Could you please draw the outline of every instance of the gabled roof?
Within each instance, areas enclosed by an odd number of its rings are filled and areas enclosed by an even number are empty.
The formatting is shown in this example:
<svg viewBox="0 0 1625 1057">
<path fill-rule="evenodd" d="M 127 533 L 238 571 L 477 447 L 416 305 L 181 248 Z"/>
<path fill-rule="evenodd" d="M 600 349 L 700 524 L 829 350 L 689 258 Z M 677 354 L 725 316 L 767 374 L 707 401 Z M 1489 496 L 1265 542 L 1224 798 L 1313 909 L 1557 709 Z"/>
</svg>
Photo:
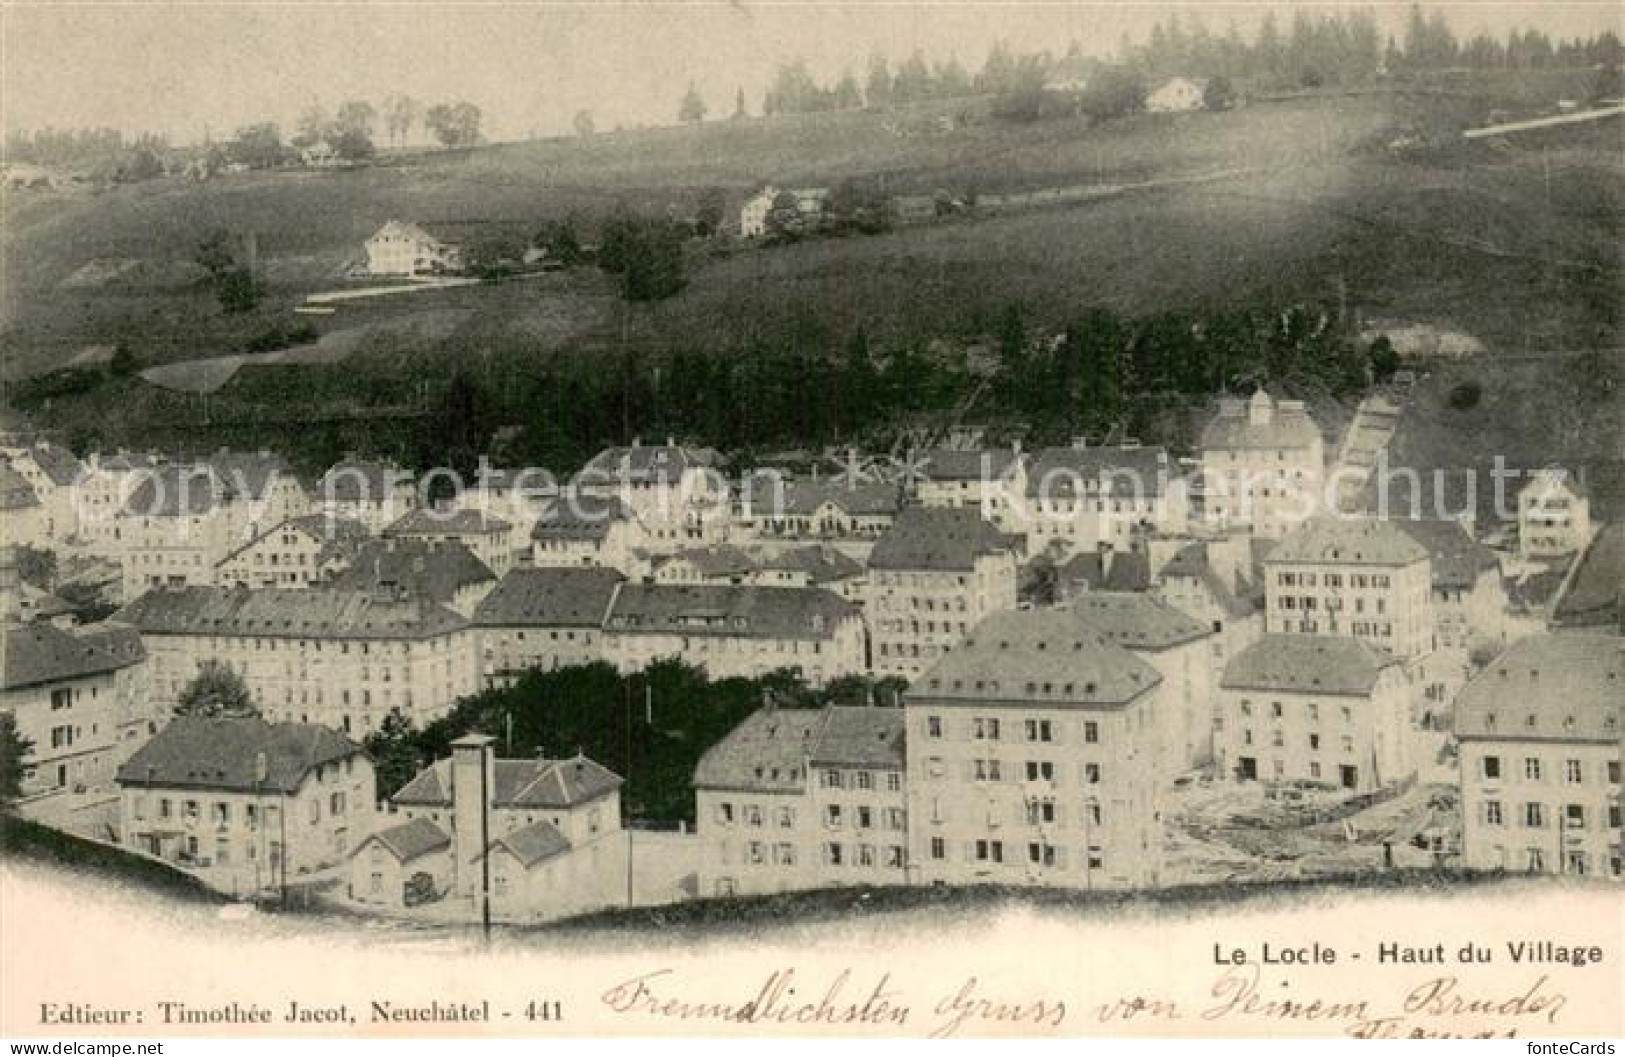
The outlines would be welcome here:
<svg viewBox="0 0 1625 1057">
<path fill-rule="evenodd" d="M 779 708 L 771 705 L 755 711 L 703 754 L 693 774 L 695 788 L 792 793 L 804 790 L 807 768 L 825 765 L 901 770 L 904 765 L 905 716 L 903 709 L 829 706 L 821 709 Z"/>
<path fill-rule="evenodd" d="M 628 522 L 631 516 L 629 510 L 618 498 L 587 495 L 572 493 L 550 503 L 535 524 L 531 534 L 533 540 L 600 540 L 607 536 L 614 524 Z"/>
<path fill-rule="evenodd" d="M 1383 670 L 1399 663 L 1395 657 L 1352 636 L 1332 635 L 1267 634 L 1243 650 L 1227 663 L 1220 685 L 1223 689 L 1352 696 L 1369 696 Z"/>
<path fill-rule="evenodd" d="M 437 824 L 427 818 L 417 818 L 379 831 L 371 835 L 367 840 L 379 842 L 399 863 L 404 865 L 432 852 L 449 848 L 452 842 L 450 836 Z"/>
<path fill-rule="evenodd" d="M 1160 683 L 1162 677 L 1150 663 L 1104 636 L 1071 612 L 1060 610 L 1029 610 L 994 613 L 978 624 L 965 639 L 909 688 L 904 698 L 911 706 L 927 702 L 981 703 L 991 706 L 1007 703 L 1058 709 L 1115 707 L 1129 703 Z"/>
<path fill-rule="evenodd" d="M 1092 591 L 1081 595 L 1072 603 L 1072 612 L 1107 639 L 1134 651 L 1161 651 L 1209 636 L 1211 631 L 1192 617 L 1146 593 L 1133 592 Z"/>
<path fill-rule="evenodd" d="M 348 566 L 334 577 L 330 585 L 339 590 L 369 592 L 388 586 L 398 587 L 443 604 L 452 603 L 462 590 L 495 581 L 496 574 L 461 541 L 436 542 L 409 538 L 366 539 L 355 552 Z"/>
<path fill-rule="evenodd" d="M 393 497 L 396 491 L 412 484 L 412 474 L 398 466 L 386 461 L 347 459 L 335 464 L 324 473 L 317 486 L 318 498 L 344 502 L 370 501 L 380 502 Z"/>
<path fill-rule="evenodd" d="M 511 570 L 480 603 L 474 614 L 474 624 L 489 627 L 602 627 L 617 589 L 625 578 L 615 569 L 595 567 L 573 568 L 524 568 Z"/>
<path fill-rule="evenodd" d="M 357 521 L 320 515 L 305 515 L 284 520 L 256 536 L 247 543 L 228 554 L 219 564 L 225 564 L 264 542 L 280 535 L 283 531 L 291 530 L 323 546 L 318 555 L 318 564 L 333 558 L 349 558 L 370 536 L 366 527 Z"/>
<path fill-rule="evenodd" d="M 193 788 L 219 791 L 293 793 L 315 768 L 365 754 L 360 746 L 336 730 L 315 724 L 269 723 L 259 717 L 210 719 L 183 717 L 172 720 L 118 769 L 117 780 L 120 785 Z M 264 755 L 264 780 L 260 780 L 259 758 Z"/>
<path fill-rule="evenodd" d="M 41 440 L 29 445 L 24 451 L 55 486 L 66 486 L 75 483 L 84 467 L 69 449 L 49 441 Z"/>
<path fill-rule="evenodd" d="M 1008 539 L 975 510 L 967 508 L 940 508 L 913 506 L 903 509 L 892 525 L 877 541 L 868 559 L 871 569 L 972 571 L 979 557 L 1011 549 Z"/>
<path fill-rule="evenodd" d="M 823 588 L 708 584 L 625 584 L 616 595 L 605 627 L 611 632 L 780 639 L 825 639 L 832 635 L 841 621 L 857 616 L 856 606 Z"/>
<path fill-rule="evenodd" d="M 595 455 L 578 473 L 571 483 L 575 486 L 616 486 L 626 484 L 655 484 L 676 485 L 689 470 L 710 467 L 716 462 L 715 454 L 707 450 L 667 444 L 608 448 Z"/>
<path fill-rule="evenodd" d="M 1373 518 L 1348 518 L 1335 516 L 1314 518 L 1296 527 L 1270 551 L 1264 560 L 1267 565 L 1310 563 L 1328 563 L 1391 567 L 1404 566 L 1429 559 L 1428 550 L 1395 522 Z"/>
<path fill-rule="evenodd" d="M 1013 474 L 1023 457 L 1019 449 L 1011 448 L 967 449 L 935 449 L 926 456 L 922 471 L 925 478 L 932 481 L 996 481 Z"/>
<path fill-rule="evenodd" d="M 485 535 L 506 531 L 513 527 L 507 522 L 474 509 L 440 510 L 417 506 L 384 530 L 384 535 L 401 536 Z"/>
<path fill-rule="evenodd" d="M 21 473 L 16 470 L 6 461 L 0 459 L 0 510 L 19 510 L 37 507 L 40 503 L 34 488 Z"/>
<path fill-rule="evenodd" d="M 570 842 L 548 820 L 540 820 L 494 838 L 489 845 L 491 854 L 499 850 L 507 851 L 517 859 L 526 869 L 570 850 Z"/>
<path fill-rule="evenodd" d="M 417 595 L 383 597 L 378 593 L 329 588 L 245 588 L 191 586 L 151 589 L 118 611 L 113 618 L 136 627 L 143 635 L 164 634 L 208 635 L 345 640 L 423 640 L 463 630 L 469 625 L 463 618 L 436 602 Z"/>
<path fill-rule="evenodd" d="M 814 585 L 839 582 L 863 575 L 865 566 L 836 548 L 815 544 L 784 551 L 763 564 L 764 569 L 806 573 Z"/>
<path fill-rule="evenodd" d="M 579 755 L 569 759 L 497 759 L 493 761 L 492 805 L 498 808 L 567 809 L 582 805 L 614 793 L 624 781 L 608 769 L 584 756 Z M 394 795 L 391 801 L 397 805 L 444 807 L 452 804 L 452 760 L 443 758 L 421 771 Z"/>
<path fill-rule="evenodd" d="M 1249 413 L 1248 404 L 1236 398 L 1222 398 L 1217 412 L 1204 428 L 1198 445 L 1205 450 L 1303 450 L 1323 441 L 1320 429 L 1300 401 L 1283 400 L 1276 403 L 1264 393 L 1263 398 L 1265 414 L 1258 422 Z"/>
<path fill-rule="evenodd" d="M 139 483 L 130 492 L 123 509 L 124 515 L 141 517 L 176 517 L 201 516 L 215 509 L 222 497 L 215 475 L 206 467 L 189 464 L 164 464 L 142 473 Z"/>
<path fill-rule="evenodd" d="M 1600 529 L 1578 560 L 1578 566 L 1565 583 L 1562 593 L 1556 604 L 1552 622 L 1557 627 L 1611 629 L 1625 633 L 1625 524 L 1609 524 Z"/>
<path fill-rule="evenodd" d="M 1203 584 L 1214 601 L 1228 616 L 1245 617 L 1256 611 L 1256 607 L 1245 592 L 1239 590 L 1239 585 L 1227 584 L 1223 575 L 1211 566 L 1206 543 L 1196 542 L 1187 545 L 1174 554 L 1164 565 L 1158 577 L 1163 580 L 1177 578 L 1198 580 Z"/>
<path fill-rule="evenodd" d="M 756 562 L 740 548 L 729 544 L 719 544 L 707 547 L 685 549 L 665 559 L 662 565 L 680 561 L 690 564 L 704 577 L 716 578 L 748 574 L 757 568 Z"/>
<path fill-rule="evenodd" d="M 1132 447 L 1059 447 L 1045 449 L 1039 453 L 1028 470 L 1027 493 L 1030 498 L 1051 499 L 1101 495 L 1110 498 L 1143 499 L 1161 496 L 1170 470 L 1166 448 L 1136 446 Z"/>
<path fill-rule="evenodd" d="M 135 628 L 117 624 L 104 624 L 70 630 L 40 621 L 24 625 L 7 625 L 0 629 L 3 663 L 0 673 L 0 689 L 10 690 L 72 680 L 111 672 L 140 663 L 146 658 L 146 651 Z"/>
<path fill-rule="evenodd" d="M 1144 591 L 1149 589 L 1151 581 L 1149 556 L 1143 551 L 1114 552 L 1107 556 L 1098 551 L 1083 551 L 1074 555 L 1060 567 L 1059 574 L 1066 582 L 1085 586 L 1091 591 Z"/>
<path fill-rule="evenodd" d="M 1610 634 L 1564 632 L 1536 634 L 1519 640 L 1466 683 L 1453 704 L 1457 737 L 1578 741 L 1607 741 L 1619 747 L 1621 712 L 1625 705 L 1625 638 Z"/>
<path fill-rule="evenodd" d="M 1428 551 L 1431 561 L 1431 573 L 1434 586 L 1440 588 L 1471 589 L 1483 573 L 1499 571 L 1499 562 L 1494 551 L 1476 540 L 1460 522 L 1452 520 L 1418 519 L 1394 522 Z"/>
<path fill-rule="evenodd" d="M 832 505 L 850 516 L 878 516 L 895 515 L 902 505 L 901 493 L 897 485 L 882 483 L 849 484 L 840 482 L 787 479 L 775 473 L 757 473 L 745 480 L 741 496 L 742 507 L 753 517 L 810 516 L 826 504 Z"/>
</svg>

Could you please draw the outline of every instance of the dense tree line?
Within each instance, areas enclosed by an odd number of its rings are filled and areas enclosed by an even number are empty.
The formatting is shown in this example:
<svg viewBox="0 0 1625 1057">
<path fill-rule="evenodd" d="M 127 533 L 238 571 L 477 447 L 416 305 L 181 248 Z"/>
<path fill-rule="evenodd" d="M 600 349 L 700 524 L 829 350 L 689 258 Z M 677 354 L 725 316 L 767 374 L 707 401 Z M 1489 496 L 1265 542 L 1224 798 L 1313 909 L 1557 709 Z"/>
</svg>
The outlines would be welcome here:
<svg viewBox="0 0 1625 1057">
<path fill-rule="evenodd" d="M 770 703 L 782 707 L 817 707 L 826 703 L 895 705 L 899 688 L 894 680 L 872 684 L 864 677 L 848 677 L 816 691 L 790 670 L 752 679 L 710 680 L 703 671 L 674 660 L 660 662 L 640 674 L 624 675 L 603 663 L 547 671 L 531 670 L 510 687 L 490 689 L 462 701 L 446 716 L 418 729 L 396 712 L 364 743 L 375 762 L 379 797 L 390 797 L 421 768 L 450 754 L 451 741 L 473 732 L 496 738 L 496 753 L 503 758 L 568 758 L 581 753 L 625 778 L 623 807 L 628 818 L 668 822 L 694 821 L 693 773 L 701 755 L 759 707 Z"/>
</svg>

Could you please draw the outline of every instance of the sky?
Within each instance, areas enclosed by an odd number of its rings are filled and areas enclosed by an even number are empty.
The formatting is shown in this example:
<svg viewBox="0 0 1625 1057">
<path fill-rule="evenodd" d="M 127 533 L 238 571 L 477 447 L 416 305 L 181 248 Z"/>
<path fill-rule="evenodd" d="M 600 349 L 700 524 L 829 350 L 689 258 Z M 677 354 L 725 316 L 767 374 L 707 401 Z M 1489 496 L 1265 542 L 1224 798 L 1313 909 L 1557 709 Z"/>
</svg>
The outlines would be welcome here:
<svg viewBox="0 0 1625 1057">
<path fill-rule="evenodd" d="M 1197 15 L 1216 32 L 1232 19 L 1248 34 L 1266 9 L 1288 19 L 1293 5 L 1208 2 L 1033 3 L 990 0 L 849 0 L 835 3 L 677 0 L 609 2 L 378 2 L 92 3 L 0 1 L 0 122 L 7 130 L 104 126 L 163 134 L 176 144 L 223 138 L 250 121 L 275 120 L 287 131 L 307 107 L 404 93 L 427 102 L 467 100 L 482 108 L 488 138 L 509 139 L 565 132 L 579 109 L 592 110 L 599 128 L 673 122 L 685 85 L 694 81 L 715 117 L 729 114 L 741 86 L 754 114 L 778 64 L 800 57 L 822 81 L 850 68 L 860 76 L 870 53 L 879 51 L 897 62 L 919 48 L 931 60 L 958 57 L 971 71 L 979 68 L 992 41 L 1004 39 L 1016 50 L 1063 52 L 1074 39 L 1090 54 L 1110 54 L 1125 33 L 1137 41 L 1173 10 Z M 1441 5 L 1459 36 L 1533 25 L 1558 38 L 1621 29 L 1618 0 L 1599 2 L 1458 0 Z M 1410 4 L 1371 3 L 1385 29 L 1398 33 Z"/>
</svg>

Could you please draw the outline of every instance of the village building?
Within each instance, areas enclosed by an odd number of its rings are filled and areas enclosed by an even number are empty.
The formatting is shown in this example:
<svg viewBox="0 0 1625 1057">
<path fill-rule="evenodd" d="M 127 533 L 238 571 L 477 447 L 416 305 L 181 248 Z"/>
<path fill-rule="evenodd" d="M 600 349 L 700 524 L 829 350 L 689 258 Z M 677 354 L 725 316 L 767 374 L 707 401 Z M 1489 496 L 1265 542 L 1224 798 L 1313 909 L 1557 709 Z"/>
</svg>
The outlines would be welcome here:
<svg viewBox="0 0 1625 1057">
<path fill-rule="evenodd" d="M 704 753 L 695 769 L 696 827 L 702 850 L 698 889 L 702 896 L 731 896 L 839 886 L 901 884 L 909 882 L 907 799 L 905 788 L 904 714 L 901 709 L 828 706 L 817 710 L 769 707 L 757 711 Z"/>
<path fill-rule="evenodd" d="M 443 543 L 411 538 L 388 538 L 363 541 L 344 568 L 336 570 L 327 582 L 336 590 L 388 595 L 404 594 L 431 600 L 468 619 L 499 581 L 496 575 L 469 548 L 458 542 Z"/>
<path fill-rule="evenodd" d="M 1600 527 L 1564 582 L 1551 609 L 1550 627 L 1555 630 L 1581 630 L 1625 635 L 1625 523 L 1610 523 Z"/>
<path fill-rule="evenodd" d="M 531 532 L 532 564 L 537 567 L 575 567 L 592 566 L 615 569 L 628 576 L 636 572 L 645 539 L 643 527 L 623 502 L 616 498 L 570 493 L 552 502 L 538 520 Z"/>
<path fill-rule="evenodd" d="M 1176 113 L 1202 110 L 1205 104 L 1206 79 L 1179 76 L 1169 79 L 1159 84 L 1146 95 L 1145 108 L 1148 113 Z"/>
<path fill-rule="evenodd" d="M 1155 578 L 1152 595 L 1210 628 L 1214 634 L 1208 643 L 1211 654 L 1212 686 L 1218 687 L 1227 663 L 1264 634 L 1262 575 L 1251 576 L 1232 541 L 1196 541 L 1185 543 L 1163 563 Z"/>
<path fill-rule="evenodd" d="M 881 483 L 852 484 L 801 479 L 787 479 L 776 473 L 766 472 L 751 475 L 741 490 L 737 520 L 748 535 L 762 541 L 828 542 L 832 541 L 871 542 L 891 527 L 901 506 L 901 495 L 896 485 Z"/>
<path fill-rule="evenodd" d="M 499 578 L 514 565 L 514 543 L 512 526 L 507 522 L 475 510 L 418 507 L 384 530 L 383 535 L 388 538 L 433 545 L 460 544 L 465 546 Z"/>
<path fill-rule="evenodd" d="M 877 541 L 869 557 L 868 600 L 864 608 L 871 627 L 871 664 L 876 673 L 914 679 L 952 649 L 988 614 L 1017 607 L 1017 565 L 1010 540 L 972 508 L 905 507 L 891 529 Z"/>
<path fill-rule="evenodd" d="M 1497 649 L 1506 645 L 1508 634 L 1505 615 L 1508 603 L 1497 553 L 1475 539 L 1461 522 L 1453 520 L 1396 520 L 1395 524 L 1428 550 L 1432 583 L 1432 604 L 1438 649 L 1466 653 L 1476 646 Z"/>
<path fill-rule="evenodd" d="M 1166 449 L 1128 444 L 1109 447 L 1085 447 L 1080 443 L 1069 447 L 1045 449 L 1037 454 L 1028 470 L 1025 508 L 1019 512 L 1027 535 L 1027 552 L 1036 554 L 1053 547 L 1067 554 L 1095 550 L 1102 542 L 1120 550 L 1129 550 L 1136 535 L 1154 529 L 1174 530 L 1183 526 L 1183 516 Z"/>
<path fill-rule="evenodd" d="M 1158 718 L 1165 758 L 1161 766 L 1162 773 L 1172 776 L 1206 764 L 1212 759 L 1215 710 L 1211 646 L 1216 634 L 1206 625 L 1144 592 L 1094 591 L 1079 596 L 1070 603 L 1070 611 L 1102 637 L 1126 649 L 1151 665 L 1163 679 Z"/>
<path fill-rule="evenodd" d="M 825 589 L 705 585 L 624 584 L 615 595 L 604 628 L 604 658 L 623 672 L 638 672 L 658 661 L 675 658 L 704 668 L 711 679 L 754 678 L 779 670 L 796 670 L 813 686 L 866 671 L 864 628 L 858 608 Z"/>
<path fill-rule="evenodd" d="M 511 570 L 474 611 L 473 620 L 480 631 L 483 676 L 487 686 L 508 685 L 529 669 L 550 670 L 604 661 L 603 634 L 613 600 L 624 578 L 613 568 L 529 568 Z"/>
<path fill-rule="evenodd" d="M 1572 554 L 1584 549 L 1592 534 L 1590 498 L 1586 488 L 1574 475 L 1563 469 L 1554 467 L 1536 471 L 1518 493 L 1517 500 L 1520 555 L 1526 559 L 1544 559 Z"/>
<path fill-rule="evenodd" d="M 157 458 L 149 454 L 120 451 L 110 454 L 90 453 L 83 465 L 83 471 L 77 484 L 74 498 L 78 536 L 88 554 L 99 557 L 117 559 L 122 556 L 122 524 L 120 517 L 135 491 L 160 462 Z"/>
<path fill-rule="evenodd" d="M 681 550 L 671 555 L 656 555 L 651 560 L 651 571 L 645 581 L 662 584 L 743 584 L 750 580 L 757 567 L 756 561 L 739 547 L 729 544 L 719 544 L 711 546 Z"/>
<path fill-rule="evenodd" d="M 1133 592 L 1149 591 L 1152 581 L 1150 558 L 1146 548 L 1136 540 L 1127 550 L 1119 551 L 1112 544 L 1103 542 L 1094 549 L 1076 552 L 1056 568 L 1056 595 L 1061 602 L 1068 602 L 1094 591 Z"/>
<path fill-rule="evenodd" d="M 861 607 L 867 600 L 867 575 L 865 566 L 830 544 L 814 544 L 779 551 L 776 555 L 764 559 L 746 581 L 760 586 L 824 588 Z"/>
<path fill-rule="evenodd" d="M 1164 772 L 1162 678 L 1148 662 L 1101 636 L 1075 615 L 1057 609 L 998 613 L 979 623 L 961 646 L 940 660 L 905 693 L 910 858 L 918 883 L 1012 884 L 1091 889 L 1155 887 L 1160 876 L 1163 839 L 1157 791 L 1170 776 Z"/>
<path fill-rule="evenodd" d="M 1408 780 L 1415 772 L 1408 678 L 1397 658 L 1363 640 L 1347 636 L 1323 634 L 1267 634 L 1230 660 L 1221 681 L 1215 729 L 1215 759 L 1219 773 L 1240 780 L 1313 782 L 1364 793 Z"/>
<path fill-rule="evenodd" d="M 157 718 L 146 690 L 146 652 L 134 628 L 114 623 L 67 629 L 43 619 L 22 623 L 21 591 L 10 546 L 0 552 L 0 711 L 12 716 L 18 734 L 31 745 L 22 763 L 21 789 L 24 796 L 48 792 L 108 789 L 115 769 L 153 729 Z"/>
<path fill-rule="evenodd" d="M 364 243 L 365 269 L 368 274 L 376 276 L 409 276 L 436 275 L 461 272 L 464 264 L 460 239 L 442 230 L 430 231 L 436 225 L 390 220 Z"/>
<path fill-rule="evenodd" d="M 388 461 L 347 458 L 329 468 L 316 485 L 316 501 L 319 512 L 334 518 L 362 523 L 370 533 L 376 534 L 398 521 L 417 506 L 418 495 L 411 473 Z"/>
<path fill-rule="evenodd" d="M 1265 558 L 1266 633 L 1337 634 L 1359 638 L 1408 662 L 1434 651 L 1436 639 L 1432 601 L 1433 583 L 1429 551 L 1396 523 L 1372 518 L 1321 517 L 1308 521 L 1287 535 Z"/>
<path fill-rule="evenodd" d="M 1517 641 L 1466 684 L 1454 705 L 1455 733 L 1459 747 L 1463 859 L 1469 867 L 1580 877 L 1621 877 L 1621 802 L 1622 706 L 1625 702 L 1625 640 L 1616 635 L 1571 632 L 1533 635 Z"/>
<path fill-rule="evenodd" d="M 285 519 L 224 557 L 216 567 L 213 580 L 216 585 L 258 588 L 283 587 L 309 587 L 327 581 L 351 563 L 369 534 L 363 524 L 320 514 Z"/>
<path fill-rule="evenodd" d="M 438 761 L 416 775 L 391 798 L 392 818 L 399 819 L 356 847 L 350 860 L 349 895 L 357 903 L 391 910 L 439 900 L 461 911 L 465 920 L 477 920 L 487 897 L 493 916 L 506 920 L 542 920 L 625 904 L 628 843 L 620 815 L 621 778 L 583 755 L 562 759 L 497 759 L 492 738 L 469 734 L 452 743 L 450 758 Z"/>
<path fill-rule="evenodd" d="M 4 461 L 0 461 L 0 513 L 5 519 L 7 543 L 40 543 L 46 540 L 47 514 L 34 488 L 24 476 Z"/>
<path fill-rule="evenodd" d="M 271 721 L 316 722 L 359 737 L 376 730 L 394 710 L 420 726 L 445 714 L 459 698 L 475 693 L 481 687 L 477 634 L 467 620 L 436 602 L 401 592 L 354 592 L 327 587 L 311 589 L 182 588 L 150 590 L 114 615 L 139 631 L 149 654 L 151 693 L 168 708 L 207 661 L 219 662 L 242 676 L 261 714 Z"/>
<path fill-rule="evenodd" d="M 804 220 L 818 220 L 828 211 L 829 188 L 812 187 L 782 191 L 768 183 L 745 201 L 740 210 L 740 237 L 746 239 L 759 238 L 768 232 L 768 219 L 783 194 L 794 199 L 798 213 Z"/>
<path fill-rule="evenodd" d="M 715 468 L 718 458 L 714 451 L 677 445 L 669 440 L 665 445 L 645 445 L 636 438 L 631 446 L 607 448 L 593 457 L 571 481 L 570 492 L 599 500 L 618 500 L 641 526 L 642 546 L 652 551 L 666 552 L 725 540 L 730 526 L 731 508 L 729 486 Z"/>
<path fill-rule="evenodd" d="M 1244 528 L 1264 538 L 1279 538 L 1305 520 L 1323 510 L 1326 482 L 1324 434 L 1300 400 L 1275 400 L 1261 388 L 1245 402 L 1227 397 L 1220 400 L 1218 412 L 1201 434 L 1201 520 L 1217 530 Z"/>
<path fill-rule="evenodd" d="M 354 844 L 375 829 L 374 766 L 359 744 L 327 726 L 249 718 L 182 718 L 173 719 L 118 769 L 121 844 L 193 872 L 216 890 L 238 895 L 254 895 L 309 881 L 314 875 L 346 861 Z"/>
<path fill-rule="evenodd" d="M 926 454 L 915 488 L 916 502 L 927 507 L 969 507 L 1004 532 L 1012 533 L 1024 530 L 1027 481 L 1027 459 L 1018 443 L 1006 448 L 988 448 L 964 450 L 940 448 Z"/>
<path fill-rule="evenodd" d="M 560 494 L 559 482 L 551 473 L 541 468 L 514 470 L 482 466 L 479 478 L 473 486 L 464 489 L 457 498 L 457 505 L 461 508 L 480 512 L 488 517 L 507 522 L 513 526 L 513 539 L 520 550 L 525 549 L 539 520 Z"/>
<path fill-rule="evenodd" d="M 77 488 L 85 468 L 69 449 L 49 441 L 39 440 L 32 443 L 0 447 L 0 459 L 28 482 L 39 504 L 33 542 L 66 541 L 78 536 Z M 19 541 L 19 534 L 13 532 L 12 541 Z"/>
</svg>

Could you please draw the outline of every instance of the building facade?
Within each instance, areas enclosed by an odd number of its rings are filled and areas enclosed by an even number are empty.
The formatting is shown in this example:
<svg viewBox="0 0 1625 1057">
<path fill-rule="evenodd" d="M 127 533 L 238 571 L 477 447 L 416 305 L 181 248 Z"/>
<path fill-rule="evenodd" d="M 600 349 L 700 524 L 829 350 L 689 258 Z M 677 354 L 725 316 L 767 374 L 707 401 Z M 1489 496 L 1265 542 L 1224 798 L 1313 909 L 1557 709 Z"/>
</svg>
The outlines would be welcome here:
<svg viewBox="0 0 1625 1057">
<path fill-rule="evenodd" d="M 480 632 L 483 675 L 486 685 L 507 685 L 529 669 L 551 670 L 605 660 L 603 633 L 616 594 L 625 579 L 615 570 L 602 568 L 537 568 L 511 570 L 476 609 L 473 620 Z"/>
<path fill-rule="evenodd" d="M 1231 398 L 1221 399 L 1218 411 L 1201 434 L 1202 520 L 1218 529 L 1244 528 L 1260 536 L 1277 539 L 1322 509 L 1326 482 L 1326 460 L 1323 433 L 1300 400 L 1274 400 L 1261 388 L 1246 402 Z"/>
<path fill-rule="evenodd" d="M 1574 475 L 1561 468 L 1547 468 L 1535 472 L 1517 495 L 1520 555 L 1527 559 L 1553 558 L 1583 550 L 1592 535 L 1589 495 Z"/>
</svg>

